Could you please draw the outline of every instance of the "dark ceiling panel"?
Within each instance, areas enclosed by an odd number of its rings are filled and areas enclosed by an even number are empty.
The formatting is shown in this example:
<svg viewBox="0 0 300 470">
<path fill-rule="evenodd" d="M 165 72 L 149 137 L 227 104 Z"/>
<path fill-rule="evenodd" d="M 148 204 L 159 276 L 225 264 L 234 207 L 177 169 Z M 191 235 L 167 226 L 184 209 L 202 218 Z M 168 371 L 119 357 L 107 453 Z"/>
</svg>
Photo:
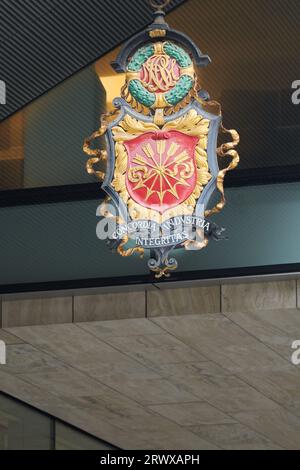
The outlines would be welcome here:
<svg viewBox="0 0 300 470">
<path fill-rule="evenodd" d="M 0 80 L 5 81 L 7 90 L 7 105 L 0 105 L 0 121 L 6 118 L 81 69 L 94 61 L 144 27 L 151 22 L 152 14 L 147 0 L 1 0 L 0 33 Z M 179 5 L 186 0 L 172 0 L 169 9 Z"/>
</svg>

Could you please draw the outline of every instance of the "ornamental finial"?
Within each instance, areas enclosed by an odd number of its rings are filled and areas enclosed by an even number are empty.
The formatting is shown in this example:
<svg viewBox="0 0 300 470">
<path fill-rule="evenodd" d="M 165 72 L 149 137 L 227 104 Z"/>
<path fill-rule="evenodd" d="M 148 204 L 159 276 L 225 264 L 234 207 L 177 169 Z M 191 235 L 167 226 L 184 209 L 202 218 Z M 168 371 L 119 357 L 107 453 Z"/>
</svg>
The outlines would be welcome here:
<svg viewBox="0 0 300 470">
<path fill-rule="evenodd" d="M 171 0 L 165 0 L 160 2 L 160 1 L 149 0 L 149 3 L 151 7 L 157 11 L 161 11 L 166 7 L 167 7 Z"/>
</svg>

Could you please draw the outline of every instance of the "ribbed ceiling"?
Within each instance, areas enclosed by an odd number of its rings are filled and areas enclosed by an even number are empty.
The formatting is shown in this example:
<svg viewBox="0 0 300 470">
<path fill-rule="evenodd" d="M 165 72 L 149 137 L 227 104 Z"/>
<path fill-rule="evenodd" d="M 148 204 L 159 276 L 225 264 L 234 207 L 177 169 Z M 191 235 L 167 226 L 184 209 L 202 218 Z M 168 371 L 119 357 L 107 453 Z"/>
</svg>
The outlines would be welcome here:
<svg viewBox="0 0 300 470">
<path fill-rule="evenodd" d="M 128 38 L 151 22 L 152 14 L 147 0 L 1 0 L 0 33 L 0 80 L 6 81 L 7 93 L 7 105 L 0 105 L 0 122 L 10 115 L 46 92 L 87 65 L 96 60 L 111 49 Z M 181 4 L 185 0 L 172 0 L 168 10 Z"/>
</svg>

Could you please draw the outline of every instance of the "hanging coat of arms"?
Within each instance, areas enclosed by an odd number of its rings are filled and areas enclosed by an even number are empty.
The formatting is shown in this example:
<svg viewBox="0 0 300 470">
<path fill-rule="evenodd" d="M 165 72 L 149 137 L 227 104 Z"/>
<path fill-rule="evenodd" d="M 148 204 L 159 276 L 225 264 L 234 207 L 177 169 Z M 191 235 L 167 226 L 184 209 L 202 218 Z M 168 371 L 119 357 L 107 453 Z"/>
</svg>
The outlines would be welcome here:
<svg viewBox="0 0 300 470">
<path fill-rule="evenodd" d="M 85 141 L 84 150 L 91 157 L 87 163 L 87 172 L 96 174 L 102 182 L 102 187 L 108 196 L 101 207 L 103 216 L 115 221 L 116 227 L 110 235 L 109 245 L 124 257 L 136 253 L 143 255 L 147 249 L 150 255 L 148 265 L 158 278 L 166 276 L 177 267 L 177 261 L 169 255 L 173 249 L 200 250 L 206 246 L 211 238 L 221 239 L 223 230 L 210 220 L 210 216 L 222 210 L 225 204 L 223 183 L 226 172 L 237 167 L 239 158 L 235 148 L 239 142 L 237 131 L 224 129 L 219 104 L 209 100 L 209 95 L 198 83 L 196 68 L 208 66 L 210 61 L 187 36 L 169 28 L 164 19 L 164 12 L 159 9 L 155 13 L 154 23 L 145 31 L 136 35 L 123 47 L 117 59 L 112 65 L 117 72 L 126 73 L 126 81 L 119 97 L 114 100 L 115 111 L 102 117 L 101 128 Z M 104 135 L 106 139 L 107 150 L 92 149 L 90 145 L 93 140 Z M 218 136 L 220 132 L 231 134 L 232 141 L 218 146 Z M 223 169 L 219 170 L 219 158 L 230 157 L 230 165 Z M 215 192 L 220 192 L 220 200 L 214 208 L 208 204 Z M 106 172 L 97 171 L 94 166 L 102 161 L 106 161 Z M 113 212 L 109 208 L 112 203 L 115 208 Z"/>
</svg>

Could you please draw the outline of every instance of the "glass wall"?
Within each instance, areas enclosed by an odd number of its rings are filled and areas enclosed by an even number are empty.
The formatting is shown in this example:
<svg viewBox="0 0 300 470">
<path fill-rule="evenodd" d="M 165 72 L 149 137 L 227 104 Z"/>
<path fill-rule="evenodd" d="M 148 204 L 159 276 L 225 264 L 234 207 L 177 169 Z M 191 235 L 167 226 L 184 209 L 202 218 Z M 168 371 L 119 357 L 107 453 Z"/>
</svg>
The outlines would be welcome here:
<svg viewBox="0 0 300 470">
<path fill-rule="evenodd" d="M 167 20 L 171 27 L 186 32 L 213 61 L 209 66 L 199 71 L 199 81 L 212 97 L 222 103 L 225 126 L 237 129 L 242 137 L 239 149 L 241 160 L 238 170 L 299 166 L 298 150 L 300 143 L 300 105 L 296 106 L 292 101 L 293 90 L 292 85 L 299 77 L 298 57 L 300 48 L 300 0 L 253 0 L 247 3 L 236 0 L 227 1 L 219 0 L 189 0 L 167 16 Z M 112 99 L 119 94 L 124 78 L 114 72 L 110 64 L 118 53 L 116 49 L 35 101 L 20 112 L 0 124 L 0 190 L 76 184 L 93 182 L 93 178 L 85 172 L 86 155 L 82 151 L 83 140 L 98 128 L 100 114 L 106 110 L 112 110 Z"/>
<path fill-rule="evenodd" d="M 20 403 L 4 395 L 0 394 L 0 450 L 49 450 L 54 448 L 52 428 L 52 420 L 43 414 Z"/>
<path fill-rule="evenodd" d="M 89 183 L 93 181 L 87 174 L 85 169 L 86 157 L 82 149 L 84 139 L 98 128 L 100 115 L 105 109 L 105 92 L 98 78 L 93 65 L 72 77 L 22 110 L 0 124 L 0 190 L 43 187 Z"/>
<path fill-rule="evenodd" d="M 239 149 L 241 161 L 237 170 L 226 176 L 225 184 L 227 203 L 225 210 L 211 220 L 226 228 L 227 241 L 218 243 L 211 242 L 206 250 L 175 255 L 179 262 L 178 272 L 199 271 L 281 265 L 300 263 L 299 240 L 300 220 L 297 216 L 300 209 L 300 182 L 254 186 L 229 187 L 230 179 L 242 169 L 245 181 L 254 169 L 257 175 L 267 175 L 276 169 L 278 174 L 298 174 L 294 169 L 300 166 L 299 154 L 300 138 L 300 106 L 292 103 L 292 83 L 299 78 L 298 54 L 300 49 L 300 0 L 254 0 L 248 3 L 237 0 L 188 0 L 170 14 L 167 19 L 171 27 L 186 32 L 211 58 L 213 63 L 198 72 L 200 82 L 213 98 L 222 102 L 225 126 L 238 129 L 241 137 Z M 117 94 L 123 79 L 112 71 L 110 64 L 119 50 L 114 50 L 99 60 L 52 90 L 0 125 L 0 190 L 20 188 L 32 188 L 97 182 L 96 177 L 87 174 L 85 167 L 88 156 L 82 152 L 83 140 L 98 127 L 101 112 L 112 109 L 112 99 Z M 109 251 L 105 242 L 96 238 L 96 226 L 99 221 L 96 212 L 102 197 L 99 184 L 99 199 L 87 200 L 84 195 L 81 200 L 48 204 L 33 204 L 24 206 L 0 208 L 0 265 L 6 267 L 0 271 L 0 291 L 6 293 L 16 284 L 103 279 L 109 283 L 119 277 L 142 276 L 149 274 L 146 261 L 141 262 L 138 257 L 122 258 Z"/>
<path fill-rule="evenodd" d="M 114 449 L 114 447 L 100 440 L 66 424 L 23 403 L 0 392 L 0 450 L 101 450 Z"/>
<path fill-rule="evenodd" d="M 215 101 L 221 101 L 225 127 L 237 129 L 240 134 L 241 140 L 239 151 L 241 158 L 239 169 L 269 168 L 299 164 L 300 126 L 300 106 L 292 103 L 292 83 L 299 79 L 298 59 L 300 47 L 300 0 L 253 0 L 249 3 L 238 0 L 189 0 L 168 16 L 168 22 L 173 28 L 182 30 L 195 41 L 202 51 L 211 57 L 212 63 L 199 71 L 199 81 Z"/>
</svg>

